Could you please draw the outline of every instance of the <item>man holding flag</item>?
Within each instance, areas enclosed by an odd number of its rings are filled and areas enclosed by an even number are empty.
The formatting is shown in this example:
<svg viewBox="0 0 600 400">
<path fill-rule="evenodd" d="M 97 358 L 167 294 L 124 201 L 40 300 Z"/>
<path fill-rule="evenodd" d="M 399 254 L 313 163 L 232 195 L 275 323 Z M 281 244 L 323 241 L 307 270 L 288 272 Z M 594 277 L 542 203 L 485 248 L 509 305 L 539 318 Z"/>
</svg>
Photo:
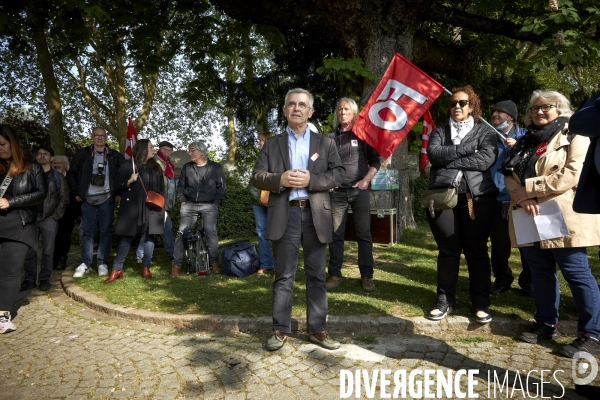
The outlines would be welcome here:
<svg viewBox="0 0 600 400">
<path fill-rule="evenodd" d="M 98 272 L 99 276 L 108 275 L 108 258 L 111 246 L 111 232 L 114 210 L 114 200 L 111 194 L 115 177 L 124 160 L 123 156 L 117 151 L 111 149 L 106 145 L 107 137 L 106 129 L 100 127 L 94 127 L 91 136 L 93 144 L 78 151 L 74 157 L 67 175 L 67 179 L 71 193 L 75 193 L 75 199 L 81 203 L 83 234 L 81 246 L 81 263 L 75 270 L 74 277 L 81 277 L 88 272 L 92 262 L 95 229 L 98 225 L 100 240 L 97 257 Z"/>
</svg>

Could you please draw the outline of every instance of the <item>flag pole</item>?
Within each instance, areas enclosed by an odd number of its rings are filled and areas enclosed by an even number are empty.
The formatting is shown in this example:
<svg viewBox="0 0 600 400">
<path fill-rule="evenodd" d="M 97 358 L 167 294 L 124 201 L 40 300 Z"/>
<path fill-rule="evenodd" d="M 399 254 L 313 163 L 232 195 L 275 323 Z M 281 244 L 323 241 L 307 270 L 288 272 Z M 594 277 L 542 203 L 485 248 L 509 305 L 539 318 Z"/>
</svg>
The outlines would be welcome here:
<svg viewBox="0 0 600 400">
<path fill-rule="evenodd" d="M 505 136 L 489 123 L 482 117 L 480 115 L 479 119 L 481 120 L 487 125 L 494 130 L 499 137 L 504 141 L 508 138 Z M 444 90 L 447 94 L 452 95 L 453 93 L 445 87 L 443 87 Z"/>
<path fill-rule="evenodd" d="M 495 128 L 483 118 L 480 115 L 479 119 L 483 121 L 483 122 L 494 130 L 500 138 L 504 141 L 508 138 L 505 136 Z"/>
</svg>

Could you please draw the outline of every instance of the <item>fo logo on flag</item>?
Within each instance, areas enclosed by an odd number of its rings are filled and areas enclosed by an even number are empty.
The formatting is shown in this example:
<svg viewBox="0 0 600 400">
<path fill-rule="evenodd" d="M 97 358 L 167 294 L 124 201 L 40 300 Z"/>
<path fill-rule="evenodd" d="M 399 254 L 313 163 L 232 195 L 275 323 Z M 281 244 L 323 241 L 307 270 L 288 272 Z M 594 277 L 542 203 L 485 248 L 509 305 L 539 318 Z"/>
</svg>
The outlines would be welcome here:
<svg viewBox="0 0 600 400">
<path fill-rule="evenodd" d="M 444 87 L 397 53 L 396 54 L 383 77 L 366 105 L 358 116 L 353 129 L 357 136 L 376 149 L 382 157 L 388 158 L 422 115 L 443 91 Z"/>
</svg>

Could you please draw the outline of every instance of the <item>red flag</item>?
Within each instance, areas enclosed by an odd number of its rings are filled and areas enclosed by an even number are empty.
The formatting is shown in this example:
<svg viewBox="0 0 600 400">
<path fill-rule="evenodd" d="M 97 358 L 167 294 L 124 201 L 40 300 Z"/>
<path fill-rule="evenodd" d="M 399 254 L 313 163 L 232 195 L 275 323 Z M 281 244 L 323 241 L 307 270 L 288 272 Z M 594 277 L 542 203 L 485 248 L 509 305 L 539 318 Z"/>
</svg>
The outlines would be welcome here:
<svg viewBox="0 0 600 400">
<path fill-rule="evenodd" d="M 382 157 L 388 158 L 423 114 L 444 90 L 443 86 L 398 54 L 396 54 L 386 72 L 366 105 L 361 111 L 356 120 L 353 129 L 357 136 L 376 149 Z"/>
<path fill-rule="evenodd" d="M 126 141 L 126 146 L 124 158 L 128 160 L 132 158 L 132 150 L 133 146 L 137 143 L 138 140 L 137 135 L 134 128 L 132 119 L 129 116 L 128 121 L 128 125 Z"/>
<path fill-rule="evenodd" d="M 422 138 L 421 151 L 419 163 L 419 169 L 425 170 L 428 160 L 427 151 L 428 143 L 431 132 L 435 129 L 435 125 L 432 117 L 428 108 L 423 116 L 423 123 Z"/>
</svg>

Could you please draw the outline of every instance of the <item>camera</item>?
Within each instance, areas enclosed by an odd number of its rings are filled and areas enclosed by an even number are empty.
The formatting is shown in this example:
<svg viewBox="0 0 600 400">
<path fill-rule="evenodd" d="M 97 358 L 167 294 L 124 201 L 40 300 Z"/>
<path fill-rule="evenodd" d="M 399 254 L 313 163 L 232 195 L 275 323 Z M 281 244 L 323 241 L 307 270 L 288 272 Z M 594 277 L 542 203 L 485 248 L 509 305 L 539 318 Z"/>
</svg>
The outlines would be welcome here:
<svg viewBox="0 0 600 400">
<path fill-rule="evenodd" d="M 104 186 L 105 181 L 104 164 L 100 163 L 98 165 L 98 170 L 97 174 L 93 174 L 91 180 L 91 185 L 98 186 Z"/>
</svg>

